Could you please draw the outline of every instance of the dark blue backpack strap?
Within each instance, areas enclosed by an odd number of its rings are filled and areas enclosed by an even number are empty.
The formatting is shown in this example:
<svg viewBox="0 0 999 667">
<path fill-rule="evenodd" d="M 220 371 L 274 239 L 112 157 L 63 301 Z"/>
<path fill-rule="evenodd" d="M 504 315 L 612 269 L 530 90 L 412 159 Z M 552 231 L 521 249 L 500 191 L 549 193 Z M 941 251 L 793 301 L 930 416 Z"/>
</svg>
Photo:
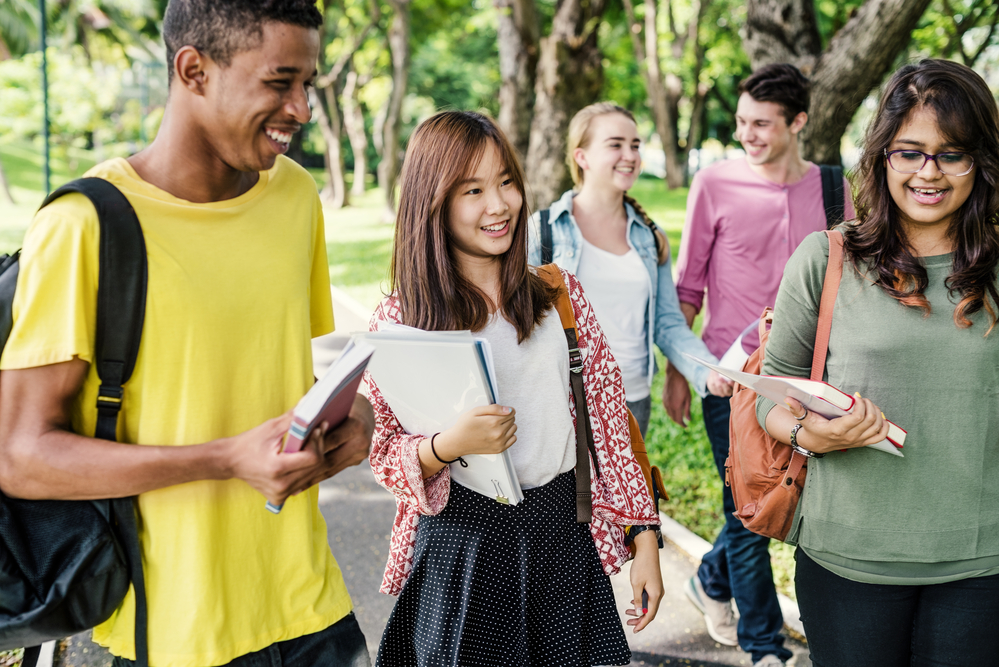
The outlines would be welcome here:
<svg viewBox="0 0 999 667">
<path fill-rule="evenodd" d="M 552 225 L 550 219 L 550 209 L 544 209 L 540 211 L 540 235 L 541 257 L 541 265 L 551 264 L 553 260 L 553 240 Z"/>
<path fill-rule="evenodd" d="M 141 226 L 130 202 L 114 185 L 101 178 L 82 178 L 64 185 L 46 198 L 42 208 L 67 193 L 79 193 L 87 197 L 95 207 L 100 225 L 99 274 L 95 352 L 95 365 L 101 382 L 97 402 L 98 416 L 95 437 L 112 441 L 116 440 L 117 423 L 123 399 L 123 385 L 130 379 L 137 359 L 143 326 L 148 276 L 146 250 Z M 148 624 L 145 592 L 133 497 L 111 500 L 121 544 L 125 550 L 136 599 L 135 637 L 137 662 L 140 667 L 148 666 L 147 628 Z"/>
<path fill-rule="evenodd" d="M 40 656 L 41 646 L 34 646 L 30 647 L 25 647 L 22 658 L 21 667 L 36 667 L 38 661 Z"/>
<path fill-rule="evenodd" d="M 841 167 L 837 165 L 820 165 L 820 170 L 822 185 L 823 203 L 826 219 L 827 229 L 831 229 L 845 220 L 845 210 L 843 178 L 843 172 Z"/>
</svg>

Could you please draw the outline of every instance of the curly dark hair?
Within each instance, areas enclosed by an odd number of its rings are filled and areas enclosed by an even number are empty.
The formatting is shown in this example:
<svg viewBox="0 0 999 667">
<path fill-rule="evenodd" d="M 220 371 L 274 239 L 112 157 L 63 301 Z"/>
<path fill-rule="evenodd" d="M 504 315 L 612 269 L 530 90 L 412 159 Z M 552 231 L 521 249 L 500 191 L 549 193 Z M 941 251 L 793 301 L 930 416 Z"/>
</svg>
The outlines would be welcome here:
<svg viewBox="0 0 999 667">
<path fill-rule="evenodd" d="M 737 94 L 748 93 L 756 102 L 772 102 L 781 105 L 786 122 L 789 126 L 800 112 L 808 112 L 810 101 L 810 82 L 795 66 L 785 63 L 774 63 L 760 68 L 747 78 L 739 83 Z"/>
<path fill-rule="evenodd" d="M 254 48 L 262 38 L 262 26 L 265 22 L 274 21 L 310 28 L 318 28 L 324 19 L 313 0 L 170 0 L 165 13 L 162 32 L 167 51 L 168 81 L 172 82 L 174 71 L 174 58 L 178 50 L 186 46 L 193 46 L 223 67 L 230 66 L 234 54 Z"/>
<path fill-rule="evenodd" d="M 844 229 L 844 249 L 859 271 L 867 271 L 887 294 L 905 304 L 930 312 L 930 305 L 923 293 L 928 283 L 927 270 L 911 252 L 897 207 L 888 190 L 885 152 L 913 111 L 925 107 L 935 112 L 940 132 L 955 149 L 972 154 L 975 162 L 974 180 L 970 197 L 953 215 L 948 232 L 954 244 L 953 269 L 946 282 L 952 296 L 961 296 L 953 315 L 956 326 L 967 328 L 973 323 L 967 317 L 985 308 L 990 318 L 989 334 L 996 324 L 999 298 L 996 287 L 996 270 L 999 263 L 999 190 L 999 109 L 985 81 L 967 66 L 944 60 L 925 60 L 899 68 L 885 86 L 877 112 L 866 131 L 862 154 L 856 173 L 859 185 L 856 201 L 857 221 Z"/>
</svg>

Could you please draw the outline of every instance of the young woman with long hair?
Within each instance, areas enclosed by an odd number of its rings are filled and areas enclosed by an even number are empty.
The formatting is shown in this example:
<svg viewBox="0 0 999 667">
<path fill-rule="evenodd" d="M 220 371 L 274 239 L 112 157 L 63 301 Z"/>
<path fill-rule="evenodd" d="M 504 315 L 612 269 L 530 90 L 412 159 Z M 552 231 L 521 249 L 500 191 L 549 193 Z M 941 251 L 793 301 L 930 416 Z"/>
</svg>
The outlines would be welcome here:
<svg viewBox="0 0 999 667">
<path fill-rule="evenodd" d="M 551 256 L 554 263 L 576 275 L 585 289 L 622 370 L 628 406 L 634 414 L 644 435 L 649 425 L 651 406 L 650 388 L 656 368 L 652 345 L 657 345 L 671 362 L 704 395 L 707 391 L 720 396 L 731 395 L 731 384 L 682 355 L 686 353 L 712 362 L 717 360 L 689 328 L 680 307 L 671 271 L 670 252 L 666 237 L 629 193 L 641 171 L 640 142 L 634 116 L 626 109 L 607 101 L 587 106 L 575 115 L 569 125 L 566 160 L 575 186 L 549 207 L 545 215 L 551 228 Z M 528 260 L 533 266 L 543 263 L 542 238 L 543 211 L 532 217 Z M 675 421 L 685 421 L 681 414 L 670 414 Z"/>
<path fill-rule="evenodd" d="M 627 561 L 624 525 L 655 526 L 660 522 L 631 449 L 620 373 L 578 280 L 563 272 L 579 327 L 585 388 L 600 475 L 592 475 L 593 518 L 589 524 L 575 522 L 575 435 L 566 340 L 554 307 L 558 293 L 528 266 L 524 177 L 512 147 L 493 121 L 477 113 L 450 111 L 437 114 L 421 124 L 411 138 L 404 163 L 392 271 L 392 294 L 382 301 L 371 320 L 375 330 L 384 322 L 396 322 L 428 330 L 471 330 L 491 341 L 501 404 L 472 409 L 442 433 L 406 434 L 370 377 L 366 388 L 377 417 L 370 461 L 377 480 L 396 495 L 397 513 L 382 591 L 399 597 L 381 641 L 377 663 L 386 666 L 523 666 L 628 664 L 630 655 L 608 578 Z M 503 506 L 451 480 L 447 463 L 467 454 L 496 453 L 509 450 L 526 499 L 516 506 Z M 631 581 L 637 607 L 628 611 L 635 632 L 644 628 L 655 615 L 663 592 L 655 530 L 635 531 Z M 648 613 L 641 614 L 642 590 L 648 595 Z"/>
<path fill-rule="evenodd" d="M 851 415 L 826 421 L 789 399 L 787 411 L 759 398 L 757 408 L 760 421 L 777 440 L 795 444 L 810 455 L 805 487 L 788 541 L 797 544 L 796 591 L 814 665 L 821 666 L 995 665 L 999 651 L 999 406 L 999 350 L 996 273 L 999 262 L 999 111 L 986 83 L 969 68 L 949 61 L 926 60 L 900 68 L 886 85 L 867 133 L 858 170 L 857 219 L 841 226 L 846 260 L 833 314 L 825 372 L 828 383 L 862 397 Z M 788 262 L 777 300 L 763 371 L 768 374 L 808 377 L 829 242 L 824 233 L 808 236 Z M 902 458 L 863 448 L 887 435 L 886 416 L 907 431 Z"/>
</svg>

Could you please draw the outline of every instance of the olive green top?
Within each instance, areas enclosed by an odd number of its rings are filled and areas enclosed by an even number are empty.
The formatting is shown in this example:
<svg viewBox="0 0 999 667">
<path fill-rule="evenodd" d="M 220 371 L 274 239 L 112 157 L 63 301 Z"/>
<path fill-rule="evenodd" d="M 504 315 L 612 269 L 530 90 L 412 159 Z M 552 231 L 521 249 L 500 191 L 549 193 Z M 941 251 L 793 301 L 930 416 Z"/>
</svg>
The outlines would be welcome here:
<svg viewBox="0 0 999 667">
<path fill-rule="evenodd" d="M 888 418 L 907 431 L 903 458 L 870 449 L 831 452 L 821 459 L 809 459 L 805 486 L 788 542 L 799 545 L 812 559 L 841 576 L 867 583 L 930 584 L 999 573 L 999 327 L 985 338 L 989 319 L 983 310 L 970 317 L 974 325 L 959 329 L 952 318 L 957 296 L 950 296 L 944 282 L 951 271 L 952 254 L 922 258 L 929 280 L 925 293 L 933 312 L 927 317 L 921 309 L 903 306 L 846 261 L 834 310 L 824 380 L 848 393 L 858 392 L 878 405 Z M 775 316 L 763 367 L 764 374 L 809 377 L 821 291 L 828 257 L 828 237 L 816 232 L 805 239 L 788 262 L 775 304 Z M 756 414 L 762 426 L 774 402 L 759 397 Z"/>
</svg>

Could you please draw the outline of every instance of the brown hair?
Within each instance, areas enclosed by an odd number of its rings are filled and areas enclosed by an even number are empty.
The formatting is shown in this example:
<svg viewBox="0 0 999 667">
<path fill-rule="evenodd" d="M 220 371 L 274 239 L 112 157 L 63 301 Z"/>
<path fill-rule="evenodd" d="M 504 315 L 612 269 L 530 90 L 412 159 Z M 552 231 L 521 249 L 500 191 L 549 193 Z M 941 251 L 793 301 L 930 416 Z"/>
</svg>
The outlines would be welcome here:
<svg viewBox="0 0 999 667">
<path fill-rule="evenodd" d="M 914 110 L 925 108 L 935 111 L 939 130 L 956 149 L 973 154 L 975 162 L 974 183 L 969 199 L 954 213 L 948 232 L 954 247 L 953 269 L 945 282 L 951 294 L 961 296 L 952 316 L 960 328 L 972 326 L 969 316 L 984 308 L 990 318 L 989 334 L 997 322 L 996 266 L 999 261 L 999 191 L 999 111 L 987 85 L 972 69 L 954 62 L 942 60 L 926 60 L 900 68 L 885 86 L 877 112 L 866 132 L 863 152 L 857 168 L 859 187 L 856 200 L 857 222 L 844 230 L 844 248 L 859 271 L 863 265 L 885 292 L 907 306 L 920 307 L 928 314 L 932 308 L 923 293 L 929 282 L 925 268 L 911 252 L 897 207 L 887 188 L 887 161 L 884 153 Z"/>
<path fill-rule="evenodd" d="M 568 131 L 566 161 L 574 186 L 577 190 L 583 181 L 583 173 L 579 168 L 574 156 L 574 151 L 578 148 L 586 148 L 591 141 L 590 128 L 592 120 L 601 116 L 616 113 L 623 115 L 637 125 L 634 115 L 627 109 L 611 102 L 598 102 L 585 107 L 575 114 L 571 120 Z M 668 241 L 665 235 L 633 197 L 625 193 L 624 200 L 633 207 L 653 233 L 657 252 L 658 264 L 665 264 L 670 255 Z"/>
<path fill-rule="evenodd" d="M 478 112 L 447 111 L 436 114 L 420 124 L 409 141 L 401 176 L 401 190 L 391 271 L 392 287 L 399 301 L 403 323 L 426 330 L 481 330 L 488 323 L 489 301 L 482 291 L 462 275 L 455 258 L 449 221 L 450 207 L 458 182 L 474 172 L 489 142 L 497 149 L 506 169 L 525 202 L 516 221 L 511 248 L 501 258 L 499 311 L 518 331 L 518 342 L 526 340 L 558 298 L 558 292 L 530 270 L 527 263 L 528 214 L 524 175 L 513 148 L 494 121 Z"/>
<path fill-rule="evenodd" d="M 808 112 L 810 100 L 810 82 L 795 66 L 784 63 L 774 63 L 760 68 L 740 83 L 737 90 L 739 95 L 747 92 L 756 102 L 772 102 L 781 106 L 787 125 L 791 125 L 799 113 Z"/>
</svg>

